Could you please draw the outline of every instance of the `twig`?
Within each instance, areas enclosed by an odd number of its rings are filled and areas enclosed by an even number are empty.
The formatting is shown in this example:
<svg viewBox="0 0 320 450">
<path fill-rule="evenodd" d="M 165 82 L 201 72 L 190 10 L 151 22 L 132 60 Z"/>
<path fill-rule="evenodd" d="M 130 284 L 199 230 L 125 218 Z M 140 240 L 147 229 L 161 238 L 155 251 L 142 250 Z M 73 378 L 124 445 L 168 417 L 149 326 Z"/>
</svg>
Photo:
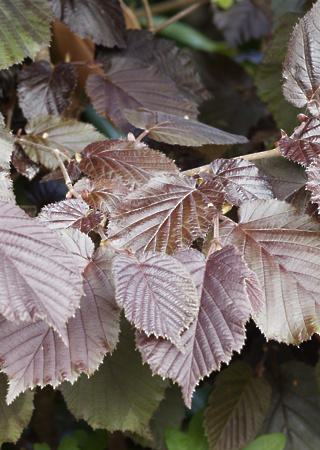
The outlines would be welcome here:
<svg viewBox="0 0 320 450">
<path fill-rule="evenodd" d="M 167 20 L 165 21 L 157 27 L 152 30 L 154 34 L 158 33 L 159 32 L 168 26 L 178 21 L 184 17 L 188 15 L 203 4 L 208 3 L 209 0 L 200 0 L 196 3 L 195 3 L 184 9 Z"/>
<path fill-rule="evenodd" d="M 71 180 L 63 163 L 63 162 L 60 157 L 61 153 L 58 149 L 51 149 L 51 154 L 53 154 L 56 158 L 65 180 L 65 183 L 70 193 L 76 198 L 80 200 L 84 200 L 83 199 L 79 193 L 74 190 Z"/>
<path fill-rule="evenodd" d="M 278 156 L 282 156 L 279 146 L 274 149 L 250 154 L 233 158 L 234 159 L 240 159 L 238 158 L 249 160 L 256 160 L 261 159 Z M 183 173 L 191 176 L 196 175 L 202 172 L 209 172 L 210 167 L 210 163 L 209 165 L 207 165 L 185 171 Z"/>
<path fill-rule="evenodd" d="M 53 154 L 52 151 L 53 149 L 47 146 L 40 144 L 28 141 L 27 139 L 21 138 L 16 138 L 16 142 L 22 144 L 23 147 L 23 144 L 38 148 L 40 150 Z M 71 161 L 71 159 L 65 154 L 59 150 L 55 148 L 55 152 L 58 152 L 60 156 L 64 158 L 70 163 Z"/>
<path fill-rule="evenodd" d="M 150 7 L 149 2 L 148 0 L 142 0 L 142 2 L 147 20 L 147 24 L 148 30 L 153 31 L 154 26 L 153 23 L 152 15 Z"/>
<path fill-rule="evenodd" d="M 62 161 L 61 157 L 65 158 L 69 163 L 71 160 L 69 157 L 59 150 L 57 149 L 53 149 L 51 148 L 40 144 L 32 143 L 25 139 L 21 138 L 17 138 L 16 141 L 21 144 L 27 144 L 35 147 L 39 149 L 40 150 L 47 152 L 53 155 L 57 160 L 59 166 L 62 172 L 65 182 L 66 185 L 70 193 L 76 198 L 80 200 L 84 200 L 83 199 L 79 193 L 75 191 L 73 187 L 72 182 Z"/>
<path fill-rule="evenodd" d="M 194 0 L 170 0 L 164 2 L 155 4 L 150 6 L 150 7 L 152 14 L 161 14 L 180 9 L 184 8 L 184 7 L 194 3 Z M 145 9 L 143 8 L 139 8 L 134 11 L 136 17 L 141 17 L 145 15 Z"/>
</svg>

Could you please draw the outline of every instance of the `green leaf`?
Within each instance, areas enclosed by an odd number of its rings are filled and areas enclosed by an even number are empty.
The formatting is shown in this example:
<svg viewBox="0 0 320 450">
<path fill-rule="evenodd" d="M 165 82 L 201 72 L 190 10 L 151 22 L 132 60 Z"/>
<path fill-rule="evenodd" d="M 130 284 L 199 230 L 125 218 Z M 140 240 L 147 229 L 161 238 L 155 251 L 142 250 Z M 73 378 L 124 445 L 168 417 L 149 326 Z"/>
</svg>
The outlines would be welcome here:
<svg viewBox="0 0 320 450">
<path fill-rule="evenodd" d="M 106 137 L 96 131 L 94 127 L 90 124 L 83 123 L 72 119 L 67 119 L 59 116 L 41 115 L 29 121 L 25 128 L 27 135 L 23 136 L 24 142 L 21 144 L 27 154 L 34 162 L 39 163 L 52 170 L 56 169 L 59 166 L 56 159 L 49 151 L 41 150 L 32 143 L 41 145 L 52 149 L 58 149 L 63 152 L 67 152 L 69 157 L 73 157 L 76 152 L 80 152 L 89 144 L 95 141 L 102 140 Z"/>
<path fill-rule="evenodd" d="M 77 444 L 79 444 L 78 439 L 74 436 L 65 436 L 60 443 L 58 447 L 58 450 L 79 450 L 82 448 Z"/>
<path fill-rule="evenodd" d="M 147 438 L 151 438 L 151 434 L 148 426 L 150 419 L 164 396 L 164 390 L 168 383 L 157 376 L 152 376 L 150 368 L 146 365 L 142 365 L 141 356 L 135 349 L 134 334 L 128 322 L 122 322 L 122 330 L 119 344 L 112 356 L 107 356 L 99 369 L 89 378 L 83 375 L 72 385 L 65 381 L 60 387 L 69 409 L 76 418 L 86 420 L 93 429 L 100 428 L 107 429 L 111 432 L 117 430 L 124 431 L 128 430 L 139 434 Z"/>
<path fill-rule="evenodd" d="M 202 450 L 206 450 L 209 448 L 207 439 L 204 432 L 203 422 L 204 420 L 204 412 L 201 410 L 196 413 L 192 418 L 189 425 L 188 433 L 184 433 L 176 429 L 171 427 L 166 429 L 165 434 L 166 443 L 169 450 L 195 450 L 193 449 Z"/>
<path fill-rule="evenodd" d="M 252 440 L 261 427 L 264 417 L 269 405 L 271 390 L 267 381 L 260 377 L 254 376 L 252 368 L 247 364 L 243 362 L 236 362 L 216 377 L 216 388 L 211 395 L 209 399 L 209 405 L 205 412 L 205 428 L 211 450 L 226 450 L 224 449 L 236 450 L 244 446 Z"/>
<path fill-rule="evenodd" d="M 153 438 L 153 440 L 147 440 L 136 434 L 130 433 L 126 433 L 126 436 L 130 437 L 135 443 L 145 447 L 149 447 L 156 450 L 168 450 L 165 439 L 165 430 L 169 427 L 174 427 L 174 429 L 179 429 L 185 414 L 185 407 L 182 398 L 181 390 L 179 386 L 175 384 L 167 388 L 165 392 L 165 398 L 160 403 L 159 407 L 154 414 L 150 422 L 150 427 Z"/>
<path fill-rule="evenodd" d="M 251 442 L 248 446 L 247 446 L 242 450 L 283 450 L 285 446 L 286 442 L 286 436 L 282 433 L 272 433 L 274 434 L 260 436 L 260 437 Z"/>
<path fill-rule="evenodd" d="M 33 401 L 34 393 L 29 390 L 22 394 L 10 405 L 6 405 L 7 383 L 7 377 L 4 373 L 0 373 L 0 446 L 5 442 L 16 442 L 19 438 L 23 430 L 28 424 L 31 418 L 33 410 Z"/>
<path fill-rule="evenodd" d="M 6 68 L 23 60 L 27 56 L 34 59 L 41 47 L 49 45 L 51 36 L 50 29 L 50 23 L 52 20 L 52 12 L 48 4 L 47 0 L 7 0 L 0 3 L 0 64 L 0 69 Z"/>
<path fill-rule="evenodd" d="M 278 126 L 286 130 L 290 133 L 293 129 L 297 122 L 296 116 L 303 111 L 298 109 L 288 102 L 283 96 L 281 82 L 282 65 L 287 49 L 287 43 L 293 26 L 300 16 L 294 11 L 284 15 L 281 19 L 273 40 L 268 46 L 262 63 L 259 67 L 255 81 L 262 100 L 266 102 L 268 106 L 268 110 L 272 113 Z"/>
<path fill-rule="evenodd" d="M 281 432 L 287 436 L 286 450 L 314 450 L 319 447 L 320 437 L 320 430 L 319 426 L 320 416 L 319 397 L 317 384 L 313 368 L 301 362 L 294 361 L 282 364 L 278 369 L 277 377 L 272 380 L 272 393 L 270 406 L 261 430 L 261 434 L 267 434 Z"/>
</svg>

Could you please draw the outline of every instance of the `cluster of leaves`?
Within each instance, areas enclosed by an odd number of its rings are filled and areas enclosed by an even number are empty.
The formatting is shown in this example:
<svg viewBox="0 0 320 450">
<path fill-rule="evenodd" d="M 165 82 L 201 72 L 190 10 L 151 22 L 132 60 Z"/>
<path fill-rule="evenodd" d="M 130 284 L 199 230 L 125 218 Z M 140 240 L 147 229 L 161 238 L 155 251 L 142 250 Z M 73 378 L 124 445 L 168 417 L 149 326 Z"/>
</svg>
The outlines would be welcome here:
<svg viewBox="0 0 320 450">
<path fill-rule="evenodd" d="M 16 441 L 31 417 L 34 388 L 49 384 L 60 389 L 73 416 L 84 419 L 93 428 L 126 432 L 134 441 L 159 449 L 186 438 L 164 428 L 181 422 L 185 405 L 191 409 L 194 390 L 201 380 L 230 361 L 234 352 L 241 352 L 246 338 L 246 325 L 251 317 L 267 339 L 298 345 L 320 331 L 319 286 L 320 268 L 320 135 L 319 131 L 320 37 L 317 22 L 320 12 L 320 1 L 297 23 L 290 40 L 283 68 L 283 95 L 296 108 L 306 107 L 306 114 L 297 116 L 301 123 L 290 137 L 283 131 L 278 147 L 284 157 L 307 168 L 305 173 L 280 156 L 275 163 L 278 172 L 262 158 L 254 164 L 246 159 L 216 159 L 206 168 L 183 174 L 165 152 L 173 145 L 181 147 L 228 146 L 247 143 L 246 138 L 197 121 L 201 102 L 211 102 L 210 95 L 189 55 L 173 43 L 142 29 L 128 30 L 119 0 L 93 1 L 90 8 L 80 0 L 81 8 L 73 8 L 72 2 L 58 0 L 31 2 L 12 16 L 12 1 L 0 7 L 0 24 L 5 16 L 8 35 L 17 48 L 0 46 L 1 68 L 21 60 L 25 55 L 34 57 L 41 46 L 49 43 L 48 26 L 54 16 L 80 37 L 91 39 L 95 45 L 94 58 L 80 63 L 60 62 L 53 66 L 46 59 L 28 64 L 18 71 L 16 92 L 26 125 L 14 135 L 5 125 L 2 115 L 0 126 L 0 375 L 0 442 Z M 314 449 L 319 438 L 317 427 L 320 414 L 313 370 L 297 362 L 280 366 L 275 380 L 269 381 L 245 362 L 237 362 L 218 375 L 203 418 L 206 436 L 211 449 L 244 448 L 260 433 L 286 433 L 289 448 L 297 448 L 302 441 Z M 69 190 L 66 200 L 44 206 L 37 217 L 29 217 L 16 203 L 9 171 L 11 165 L 30 180 L 46 171 L 46 179 L 63 179 Z M 105 138 L 94 127 L 75 118 L 73 99 L 78 76 L 76 66 L 86 71 L 84 89 L 95 110 L 127 138 Z M 253 11 L 253 2 L 243 0 L 214 16 L 218 24 L 232 20 L 234 10 Z M 23 19 L 24 32 L 31 35 L 21 46 L 17 23 Z M 297 422 L 300 411 L 306 408 L 297 389 L 298 385 L 308 402 L 308 414 Z M 235 29 L 226 39 L 234 46 L 244 31 Z M 276 434 L 272 439 L 282 448 L 286 436 Z M 294 182 L 283 175 L 286 169 L 298 174 Z M 268 17 L 261 11 L 265 24 L 269 26 Z M 181 388 L 171 387 L 169 380 L 176 382 Z"/>
</svg>

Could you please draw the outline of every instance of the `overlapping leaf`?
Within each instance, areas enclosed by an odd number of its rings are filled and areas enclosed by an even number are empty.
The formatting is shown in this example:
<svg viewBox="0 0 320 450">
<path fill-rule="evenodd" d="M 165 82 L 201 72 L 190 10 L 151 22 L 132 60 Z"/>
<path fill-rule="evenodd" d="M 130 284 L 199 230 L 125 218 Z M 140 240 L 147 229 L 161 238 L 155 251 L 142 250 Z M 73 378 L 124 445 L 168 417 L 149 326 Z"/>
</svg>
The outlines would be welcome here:
<svg viewBox="0 0 320 450">
<path fill-rule="evenodd" d="M 148 425 L 150 419 L 164 396 L 164 390 L 168 383 L 157 376 L 152 376 L 150 368 L 146 365 L 142 365 L 141 358 L 134 345 L 134 336 L 129 324 L 122 321 L 120 340 L 116 350 L 111 356 L 107 355 L 102 365 L 90 378 L 82 375 L 73 385 L 66 383 L 62 383 L 61 390 L 67 404 L 68 408 L 77 419 L 84 418 L 93 429 L 104 428 L 112 432 L 116 430 L 135 432 L 147 438 L 152 438 Z"/>
<path fill-rule="evenodd" d="M 0 28 L 1 32 L 0 45 L 0 69 L 6 68 L 15 63 L 19 63 L 26 57 L 34 58 L 39 50 L 44 46 L 49 45 L 51 36 L 50 33 L 50 23 L 52 20 L 52 13 L 46 0 L 25 0 L 21 3 L 14 0 L 8 0 L 5 2 L 1 2 L 0 9 Z"/>
<path fill-rule="evenodd" d="M 81 231 L 87 233 L 97 226 L 103 220 L 103 215 L 99 212 L 90 210 L 87 204 L 83 201 L 76 199 L 71 199 L 52 204 L 43 207 L 38 217 L 39 221 L 44 223 L 52 229 L 60 229 L 72 227 Z"/>
<path fill-rule="evenodd" d="M 320 317 L 319 302 L 320 286 L 318 282 L 320 275 L 320 223 L 286 203 L 275 200 L 255 200 L 241 205 L 239 211 L 239 224 L 227 219 L 220 227 L 220 241 L 224 244 L 235 244 L 242 253 L 248 265 L 257 275 L 266 298 L 266 302 L 261 312 L 255 317 L 255 321 L 268 338 L 288 343 L 298 344 L 320 330 Z"/>
<path fill-rule="evenodd" d="M 7 378 L 4 373 L 0 373 L 0 446 L 6 442 L 11 442 L 16 443 L 18 440 L 23 430 L 28 424 L 31 418 L 33 411 L 33 401 L 34 393 L 28 391 L 21 395 L 12 405 L 7 405 L 5 402 L 7 387 Z"/>
<path fill-rule="evenodd" d="M 189 424 L 188 432 L 181 431 L 177 428 L 173 428 L 171 424 L 165 431 L 165 438 L 168 450 L 176 450 L 180 448 L 186 450 L 208 450 L 208 441 L 206 436 L 204 433 L 203 423 L 204 421 L 204 414 L 203 410 L 200 410 L 193 414 Z"/>
<path fill-rule="evenodd" d="M 307 178 L 304 167 L 290 160 L 286 159 L 281 156 L 267 158 L 255 159 L 254 163 L 258 168 L 266 177 L 269 184 L 272 188 L 273 193 L 277 199 L 282 200 L 286 199 L 288 196 L 293 194 L 306 184 Z"/>
<path fill-rule="evenodd" d="M 127 319 L 135 325 L 137 329 L 143 330 L 148 337 L 152 334 L 157 337 L 161 336 L 170 340 L 176 345 L 180 347 L 180 336 L 183 330 L 191 324 L 197 315 L 199 306 L 199 300 L 196 288 L 190 274 L 182 264 L 174 258 L 165 254 L 147 252 L 141 256 L 140 260 L 126 254 L 121 255 L 116 258 L 113 271 L 116 281 L 116 299 L 119 306 L 124 308 Z"/>
<path fill-rule="evenodd" d="M 130 191 L 128 187 L 119 181 L 105 178 L 94 179 L 94 180 L 84 177 L 74 185 L 75 190 L 81 194 L 85 202 L 94 208 L 104 212 L 109 213 L 118 206 L 118 205 L 122 200 Z"/>
<path fill-rule="evenodd" d="M 71 0 L 50 0 L 51 7 L 55 16 L 59 21 L 64 23 L 75 33 L 82 38 L 89 38 L 97 44 L 103 45 L 107 47 L 112 47 L 116 46 L 122 48 L 126 46 L 125 39 L 125 22 L 119 0 L 108 0 L 107 4 L 104 0 L 90 0 L 90 2 L 83 0 L 77 0 L 76 4 Z"/>
<path fill-rule="evenodd" d="M 49 169 L 53 170 L 57 168 L 58 164 L 56 158 L 51 154 L 34 146 L 33 143 L 43 145 L 52 149 L 58 149 L 63 152 L 67 152 L 70 157 L 73 157 L 76 152 L 80 152 L 90 143 L 100 140 L 105 138 L 90 124 L 82 123 L 72 119 L 66 119 L 59 116 L 42 115 L 29 121 L 25 128 L 27 135 L 23 136 L 24 142 L 21 144 L 26 153 L 34 162 L 42 164 Z"/>
<path fill-rule="evenodd" d="M 169 172 L 178 172 L 178 169 L 174 162 L 161 153 L 151 149 L 141 142 L 122 139 L 112 139 L 92 144 L 85 148 L 82 159 L 79 165 L 79 169 L 93 178 L 104 178 L 120 180 L 123 183 L 128 185 L 144 183 L 150 179 L 151 175 Z"/>
<path fill-rule="evenodd" d="M 45 320 L 51 325 L 66 339 L 65 323 L 74 313 L 79 304 L 80 298 L 83 292 L 81 275 L 79 271 L 74 265 L 72 256 L 60 243 L 54 235 L 52 231 L 39 222 L 31 218 L 16 206 L 6 203 L 0 202 L 0 240 L 1 244 L 0 255 L 0 282 L 1 288 L 0 313 L 10 321 L 30 321 L 40 318 Z"/>
<path fill-rule="evenodd" d="M 218 29 L 222 31 L 227 42 L 230 47 L 234 47 L 253 38 L 258 38 L 269 33 L 270 27 L 270 21 L 268 6 L 262 2 L 257 4 L 257 3 L 251 0 L 243 0 L 240 2 L 234 2 L 229 9 L 221 10 L 214 6 L 214 22 Z"/>
<path fill-rule="evenodd" d="M 30 159 L 26 154 L 20 145 L 16 144 L 11 158 L 12 164 L 16 170 L 30 180 L 36 177 L 36 176 L 40 171 L 41 166 Z"/>
<path fill-rule="evenodd" d="M 28 66 L 20 73 L 18 89 L 19 103 L 25 117 L 30 119 L 40 115 L 60 115 L 64 110 L 68 108 L 71 102 L 71 95 L 75 87 L 77 75 L 76 71 L 72 65 L 68 63 L 60 62 L 52 69 L 48 61 L 40 60 Z"/>
<path fill-rule="evenodd" d="M 205 430 L 208 437 L 210 448 L 216 450 L 235 449 L 242 448 L 252 440 L 260 429 L 269 406 L 271 393 L 271 388 L 268 382 L 261 377 L 254 377 L 252 368 L 247 364 L 243 362 L 237 362 L 219 374 L 215 381 L 215 389 L 209 399 L 209 404 L 205 412 Z"/>
<path fill-rule="evenodd" d="M 237 206 L 246 201 L 261 198 L 270 199 L 268 198 L 273 198 L 273 192 L 266 178 L 258 169 L 254 164 L 243 159 L 235 159 L 231 160 L 223 159 L 217 159 L 211 163 L 210 170 L 214 175 L 214 180 L 220 183 L 226 194 L 226 200 L 230 203 Z"/>
<path fill-rule="evenodd" d="M 109 228 L 109 240 L 118 248 L 131 248 L 139 253 L 146 251 L 172 252 L 189 246 L 193 240 L 200 236 L 204 236 L 210 224 L 214 214 L 217 211 L 207 197 L 196 189 L 196 181 L 192 178 L 182 174 L 170 174 L 157 176 L 131 193 L 113 212 L 110 217 Z"/>
<path fill-rule="evenodd" d="M 320 14 L 320 3 L 319 1 L 314 4 L 312 9 L 302 18 L 298 22 L 294 29 L 289 42 L 286 57 L 283 66 L 283 94 L 287 100 L 297 107 L 302 107 L 306 105 L 311 114 L 318 117 L 320 114 L 320 102 L 319 98 L 320 76 L 320 65 L 318 56 L 320 51 L 320 36 L 318 23 Z"/>
<path fill-rule="evenodd" d="M 104 247 L 98 250 L 84 272 L 84 290 L 85 294 L 81 299 L 80 307 L 66 325 L 66 330 L 69 348 L 67 348 L 54 330 L 41 320 L 35 322 L 15 324 L 2 318 L 0 322 L 0 361 L 4 371 L 9 376 L 10 380 L 7 402 L 11 403 L 13 399 L 27 388 L 49 384 L 57 386 L 64 380 L 75 381 L 81 372 L 91 375 L 99 366 L 105 354 L 115 349 L 118 339 L 120 311 L 115 302 L 114 295 L 114 289 L 110 281 L 113 252 Z"/>
<path fill-rule="evenodd" d="M 245 335 L 244 325 L 248 319 L 251 311 L 251 306 L 246 293 L 245 279 L 250 276 L 250 272 L 247 268 L 240 253 L 232 246 L 225 246 L 222 250 L 213 253 L 206 261 L 203 254 L 195 250 L 189 250 L 179 253 L 177 257 L 183 263 L 190 272 L 196 284 L 201 301 L 198 317 L 182 335 L 182 343 L 185 348 L 185 353 L 181 352 L 170 342 L 161 338 L 147 337 L 142 331 L 137 334 L 137 344 L 142 354 L 143 360 L 149 363 L 154 373 L 157 373 L 164 377 L 168 377 L 179 383 L 182 387 L 185 403 L 190 409 L 193 391 L 201 379 L 215 370 L 219 369 L 221 362 L 229 362 L 233 351 L 240 351 L 244 343 Z"/>
<path fill-rule="evenodd" d="M 161 112 L 151 111 L 144 109 L 138 109 L 137 111 L 129 110 L 125 112 L 126 119 L 135 126 L 148 131 L 149 137 L 157 141 L 171 144 L 175 144 L 189 146 L 200 146 L 208 144 L 227 145 L 231 145 L 237 143 L 246 143 L 248 139 L 243 136 L 239 136 L 228 133 L 194 120 L 175 116 Z"/>
<path fill-rule="evenodd" d="M 319 398 L 319 394 L 313 368 L 301 362 L 295 361 L 282 364 L 278 368 L 277 378 L 272 380 L 272 392 L 271 403 L 261 430 L 261 434 L 268 434 L 280 431 L 286 435 L 287 439 L 287 443 L 284 449 L 297 450 L 305 449 L 312 450 L 317 448 L 320 437 L 319 423 L 320 417 Z"/>
<path fill-rule="evenodd" d="M 15 203 L 15 197 L 13 191 L 13 184 L 9 174 L 7 170 L 4 170 L 0 168 L 0 201 L 5 202 Z"/>
<path fill-rule="evenodd" d="M 109 118 L 114 125 L 122 132 L 128 132 L 130 127 L 124 113 L 124 109 L 136 109 L 143 107 L 183 117 L 186 115 L 191 118 L 196 118 L 198 111 L 194 104 L 188 100 L 181 94 L 176 86 L 168 77 L 164 75 L 155 67 L 144 63 L 137 59 L 122 57 L 124 58 L 113 58 L 107 67 L 103 75 L 90 75 L 87 81 L 86 90 L 96 111 L 102 116 Z"/>
<path fill-rule="evenodd" d="M 184 97 L 198 104 L 211 96 L 205 88 L 198 72 L 187 51 L 178 47 L 170 40 L 161 38 L 146 30 L 127 30 L 126 35 L 126 48 L 119 51 L 115 51 L 104 47 L 98 47 L 96 51 L 95 58 L 107 66 L 113 56 L 117 56 L 137 59 L 148 65 L 154 66 L 163 74 L 172 80 L 179 89 Z"/>
<path fill-rule="evenodd" d="M 305 121 L 294 131 L 293 135 L 289 137 L 285 134 L 279 142 L 279 146 L 283 155 L 288 158 L 301 164 L 304 166 L 308 166 L 312 162 L 314 158 L 320 154 L 320 122 L 316 119 L 312 118 Z"/>
</svg>

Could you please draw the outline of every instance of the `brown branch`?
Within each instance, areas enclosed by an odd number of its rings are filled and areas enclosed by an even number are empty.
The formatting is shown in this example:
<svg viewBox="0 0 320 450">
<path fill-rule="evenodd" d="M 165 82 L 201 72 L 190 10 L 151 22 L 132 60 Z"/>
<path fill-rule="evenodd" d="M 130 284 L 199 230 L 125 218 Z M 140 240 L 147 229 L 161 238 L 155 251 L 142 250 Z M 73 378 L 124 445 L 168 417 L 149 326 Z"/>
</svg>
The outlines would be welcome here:
<svg viewBox="0 0 320 450">
<path fill-rule="evenodd" d="M 188 15 L 199 7 L 206 3 L 210 0 L 199 0 L 199 1 L 195 3 L 184 9 L 167 20 L 151 31 L 155 34 L 159 32 L 168 26 L 178 21 L 184 17 Z"/>
<path fill-rule="evenodd" d="M 238 158 L 245 159 L 249 161 L 250 161 L 267 158 L 271 157 L 282 156 L 279 146 L 274 149 L 256 153 L 254 153 L 234 158 L 235 159 L 240 159 Z M 190 169 L 183 172 L 184 174 L 192 176 L 197 175 L 202 172 L 209 172 L 210 167 L 210 163 L 209 165 L 202 166 L 197 168 Z"/>
<path fill-rule="evenodd" d="M 147 20 L 147 24 L 148 30 L 152 31 L 154 27 L 153 22 L 152 15 L 150 7 L 149 2 L 148 0 L 142 0 L 142 2 Z"/>
<path fill-rule="evenodd" d="M 53 149 L 47 146 L 40 144 L 28 141 L 27 139 L 21 138 L 16 138 L 16 142 L 22 145 L 23 147 L 23 144 L 38 148 L 40 150 L 53 154 L 52 151 Z M 71 159 L 65 154 L 59 150 L 57 149 L 54 150 L 59 153 L 60 156 L 64 158 L 69 162 L 71 162 Z"/>
</svg>

